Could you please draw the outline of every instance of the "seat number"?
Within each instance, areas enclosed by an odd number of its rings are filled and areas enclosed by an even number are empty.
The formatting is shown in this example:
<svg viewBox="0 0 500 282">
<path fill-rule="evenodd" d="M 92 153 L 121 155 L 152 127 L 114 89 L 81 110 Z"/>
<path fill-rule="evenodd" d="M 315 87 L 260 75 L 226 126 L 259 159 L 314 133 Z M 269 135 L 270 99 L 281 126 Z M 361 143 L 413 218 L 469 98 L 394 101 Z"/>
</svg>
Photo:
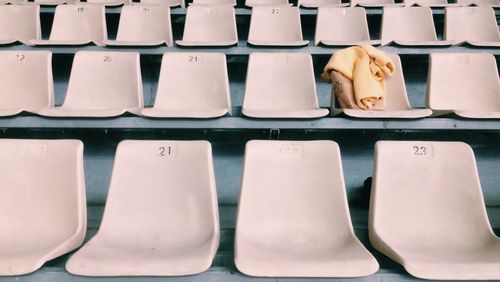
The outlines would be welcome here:
<svg viewBox="0 0 500 282">
<path fill-rule="evenodd" d="M 158 147 L 158 156 L 163 157 L 172 155 L 173 152 L 172 147 L 173 146 L 160 146 L 162 147 Z"/>
<path fill-rule="evenodd" d="M 425 146 L 414 146 L 412 147 L 413 151 L 413 155 L 418 156 L 426 156 L 428 152 L 427 147 Z"/>
<path fill-rule="evenodd" d="M 199 57 L 197 56 L 189 56 L 188 58 L 188 62 L 191 63 L 195 63 L 199 62 Z"/>
</svg>

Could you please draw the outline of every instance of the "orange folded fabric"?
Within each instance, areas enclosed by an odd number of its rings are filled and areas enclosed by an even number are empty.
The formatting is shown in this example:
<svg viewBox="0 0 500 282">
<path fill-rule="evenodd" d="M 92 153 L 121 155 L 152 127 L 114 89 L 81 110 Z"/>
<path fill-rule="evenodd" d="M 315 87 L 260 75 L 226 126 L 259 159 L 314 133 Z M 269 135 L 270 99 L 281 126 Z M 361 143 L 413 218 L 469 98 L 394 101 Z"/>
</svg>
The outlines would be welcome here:
<svg viewBox="0 0 500 282">
<path fill-rule="evenodd" d="M 379 109 L 385 100 L 386 93 L 385 78 L 392 75 L 395 70 L 395 66 L 391 59 L 386 56 L 383 52 L 369 45 L 361 45 L 344 49 L 334 53 L 325 67 L 321 79 L 328 82 L 331 78 L 330 73 L 334 70 L 340 73 L 349 79 L 352 80 L 355 100 L 358 107 L 365 110 L 374 109 Z"/>
</svg>

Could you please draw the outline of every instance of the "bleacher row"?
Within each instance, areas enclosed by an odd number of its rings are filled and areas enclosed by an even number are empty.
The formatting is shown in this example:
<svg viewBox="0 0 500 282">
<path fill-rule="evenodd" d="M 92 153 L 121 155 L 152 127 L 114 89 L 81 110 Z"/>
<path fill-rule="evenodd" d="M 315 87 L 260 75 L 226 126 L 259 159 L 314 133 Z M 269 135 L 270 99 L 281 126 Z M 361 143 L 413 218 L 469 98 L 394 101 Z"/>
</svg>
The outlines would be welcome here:
<svg viewBox="0 0 500 282">
<path fill-rule="evenodd" d="M 343 3 L 342 0 L 298 0 L 297 6 L 312 8 L 316 8 L 323 5 L 354 6 L 379 7 L 382 6 L 400 6 L 405 5 L 409 6 L 416 5 L 437 7 L 450 6 L 490 6 L 495 7 L 500 6 L 499 0 L 405 0 L 401 3 L 397 3 L 393 0 L 351 0 L 350 3 Z M 0 4 L 23 4 L 33 2 L 43 5 L 48 5 L 71 4 L 82 2 L 78 0 L 36 0 L 32 1 L 24 0 L 2 0 Z M 245 0 L 245 6 L 252 7 L 262 5 L 274 5 L 289 4 L 289 0 Z M 237 6 L 237 0 L 192 0 L 190 4 L 215 5 L 230 5 Z M 165 4 L 171 7 L 185 7 L 185 0 L 142 0 L 143 3 Z M 132 4 L 132 0 L 87 0 L 88 3 L 102 4 L 107 6 L 111 6 L 127 4 Z"/>
<path fill-rule="evenodd" d="M 216 186 L 210 142 L 204 141 L 139 141 L 125 140 L 118 145 L 103 219 L 97 234 L 67 261 L 66 270 L 74 274 L 88 276 L 156 276 L 191 275 L 205 271 L 211 264 L 219 244 L 219 225 Z M 246 147 L 235 239 L 235 263 L 240 271 L 251 276 L 280 277 L 355 277 L 371 275 L 379 269 L 377 261 L 360 242 L 353 231 L 346 196 L 339 146 L 333 141 L 254 141 L 247 142 Z M 473 151 L 467 144 L 458 142 L 383 141 L 376 144 L 374 174 L 370 208 L 370 242 L 378 250 L 400 263 L 414 276 L 429 279 L 499 279 L 498 263 L 500 239 L 494 235 L 487 217 Z M 55 258 L 81 246 L 86 232 L 86 210 L 83 156 L 83 143 L 78 140 L 43 140 L 1 139 L 0 144 L 0 169 L 4 176 L 1 202 L 2 254 L 0 258 L 0 275 L 18 275 L 34 271 L 46 261 Z M 431 173 L 432 177 L 420 178 Z"/>
<path fill-rule="evenodd" d="M 143 89 L 139 54 L 134 52 L 106 52 L 80 51 L 75 54 L 64 102 L 61 106 L 54 106 L 51 55 L 50 51 L 0 51 L 0 70 L 2 90 L 0 96 L 0 116 L 12 116 L 24 111 L 51 117 L 112 117 L 127 113 L 159 118 L 212 118 L 232 114 L 231 99 L 225 55 L 221 53 L 167 52 L 163 56 L 154 107 L 143 108 Z M 427 99 L 428 109 L 412 108 L 407 97 L 401 62 L 397 54 L 390 55 L 396 66 L 396 73 L 387 80 L 388 101 L 384 110 L 338 109 L 332 99 L 331 115 L 344 113 L 349 116 L 363 118 L 420 118 L 454 113 L 459 116 L 469 118 L 500 118 L 500 87 L 496 62 L 493 55 L 486 53 L 436 53 L 430 55 L 429 75 Z M 242 112 L 246 116 L 258 118 L 316 118 L 326 116 L 329 111 L 319 107 L 316 89 L 316 82 L 311 55 L 304 53 L 250 53 Z"/>
<path fill-rule="evenodd" d="M 329 5 L 321 6 L 318 10 L 314 43 L 326 46 L 340 46 L 362 44 L 387 45 L 392 43 L 403 46 L 455 46 L 465 44 L 486 47 L 500 47 L 500 36 L 493 7 L 447 7 L 445 13 L 444 34 L 442 39 L 438 38 L 434 25 L 432 10 L 428 7 L 384 7 L 380 39 L 371 39 L 364 8 L 360 7 L 345 8 Z M 79 45 L 90 44 L 116 46 L 155 46 L 165 44 L 170 47 L 174 44 L 173 39 L 169 7 L 165 5 L 147 4 L 126 5 L 122 7 L 118 31 L 115 39 L 109 41 L 106 26 L 105 8 L 101 5 L 83 3 L 71 5 L 59 5 L 56 9 L 49 39 L 42 39 L 38 5 L 8 5 L 0 6 L 0 43 L 7 44 L 19 41 L 27 45 Z M 198 5 L 188 6 L 182 40 L 177 40 L 176 44 L 182 46 L 232 46 L 238 43 L 238 37 L 235 10 L 231 5 Z M 249 30 L 248 43 L 255 46 L 307 46 L 309 41 L 303 39 L 299 8 L 286 5 L 270 6 L 253 7 Z"/>
<path fill-rule="evenodd" d="M 317 278 L 328 281 L 357 276 L 356 281 L 413 281 L 418 278 L 441 280 L 500 280 L 500 212 L 498 172 L 500 168 L 500 84 L 497 60 L 500 37 L 496 16 L 499 0 L 325 0 L 223 0 L 67 0 L 0 0 L 0 29 L 0 281 L 87 281 L 95 279 L 114 281 L 308 281 Z M 332 52 L 357 44 L 378 45 L 395 64 L 395 73 L 386 79 L 387 97 L 384 110 L 340 109 L 331 84 L 319 83 L 319 72 Z M 277 141 L 255 139 L 287 139 Z"/>
</svg>

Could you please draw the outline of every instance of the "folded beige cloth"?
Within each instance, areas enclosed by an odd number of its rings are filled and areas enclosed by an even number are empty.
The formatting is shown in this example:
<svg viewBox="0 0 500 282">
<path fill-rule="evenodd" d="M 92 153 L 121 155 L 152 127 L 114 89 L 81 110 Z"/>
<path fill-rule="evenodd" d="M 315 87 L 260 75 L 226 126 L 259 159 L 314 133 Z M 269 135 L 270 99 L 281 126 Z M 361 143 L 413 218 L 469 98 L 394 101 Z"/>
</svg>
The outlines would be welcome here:
<svg viewBox="0 0 500 282">
<path fill-rule="evenodd" d="M 385 80 L 386 76 L 391 76 L 394 72 L 395 66 L 392 60 L 379 50 L 369 45 L 361 45 L 344 49 L 334 53 L 325 67 L 321 79 L 325 81 L 330 81 L 330 72 L 334 69 L 353 81 L 354 92 L 356 103 L 360 108 L 367 110 L 378 104 L 380 108 L 380 102 L 384 102 L 386 94 Z"/>
</svg>

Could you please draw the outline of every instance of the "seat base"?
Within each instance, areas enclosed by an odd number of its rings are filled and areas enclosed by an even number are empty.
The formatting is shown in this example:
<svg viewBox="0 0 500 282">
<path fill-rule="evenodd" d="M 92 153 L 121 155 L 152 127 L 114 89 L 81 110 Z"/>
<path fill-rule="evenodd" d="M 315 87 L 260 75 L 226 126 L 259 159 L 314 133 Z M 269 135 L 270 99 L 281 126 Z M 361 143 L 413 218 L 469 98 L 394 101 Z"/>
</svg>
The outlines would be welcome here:
<svg viewBox="0 0 500 282">
<path fill-rule="evenodd" d="M 257 40 L 253 40 L 249 39 L 248 42 L 250 45 L 257 46 L 287 46 L 298 47 L 305 46 L 309 44 L 309 40 L 285 41 L 269 41 Z"/>
<path fill-rule="evenodd" d="M 382 118 L 403 119 L 424 118 L 432 115 L 432 110 L 428 109 L 420 109 L 398 110 L 383 110 L 379 111 L 371 110 L 366 110 L 344 109 L 332 109 L 331 113 L 335 116 L 336 115 L 343 113 L 348 116 L 358 118 Z"/>
<path fill-rule="evenodd" d="M 40 5 L 47 6 L 55 6 L 65 4 L 74 4 L 78 1 L 72 0 L 34 0 L 35 3 Z"/>
<path fill-rule="evenodd" d="M 18 109 L 0 109 L 0 116 L 4 117 L 13 116 L 17 115 L 24 112 L 32 113 L 36 113 L 37 112 L 36 110 Z"/>
<path fill-rule="evenodd" d="M 459 111 L 455 111 L 454 113 L 458 116 L 465 118 L 476 119 L 500 119 L 500 110 L 498 111 L 472 111 L 463 110 Z"/>
<path fill-rule="evenodd" d="M 243 108 L 242 112 L 245 116 L 257 118 L 319 118 L 328 115 L 329 110 L 325 109 L 317 109 L 294 111 L 295 110 L 287 111 L 268 111 L 248 109 Z"/>
<path fill-rule="evenodd" d="M 320 44 L 326 46 L 348 46 L 367 45 L 380 45 L 382 41 L 378 40 L 356 41 L 349 42 L 343 41 L 342 41 L 321 40 L 315 44 L 318 45 Z"/>
<path fill-rule="evenodd" d="M 500 255 L 500 238 L 491 238 L 490 243 L 473 250 L 462 251 L 456 250 L 444 250 L 437 248 L 424 253 L 421 247 L 415 251 L 407 250 L 398 250 L 398 248 L 389 248 L 386 243 L 376 236 L 376 238 L 371 238 L 372 245 L 377 249 L 401 265 L 413 276 L 424 279 L 455 280 L 496 280 L 500 279 Z"/>
<path fill-rule="evenodd" d="M 168 249 L 154 246 L 145 248 L 118 246 L 101 239 L 99 233 L 95 237 L 70 258 L 66 265 L 66 270 L 72 274 L 84 276 L 176 276 L 197 274 L 209 269 L 218 244 L 213 245 L 211 240 L 207 243 L 203 242 L 194 243 L 193 247 L 187 248 Z"/>
<path fill-rule="evenodd" d="M 321 6 L 315 5 L 311 5 L 307 3 L 301 3 L 300 7 L 314 9 L 319 7 Z M 327 4 L 328 6 L 337 7 L 347 7 L 351 4 L 347 3 L 342 3 L 340 4 Z"/>
<path fill-rule="evenodd" d="M 61 45 L 76 46 L 94 44 L 98 46 L 104 46 L 103 42 L 84 40 L 73 40 L 69 41 L 63 40 L 30 40 L 28 45 L 48 46 L 57 45 Z"/>
<path fill-rule="evenodd" d="M 254 243 L 246 242 L 243 248 L 239 247 L 235 255 L 235 263 L 239 271 L 251 276 L 268 277 L 359 277 L 371 275 L 377 271 L 379 267 L 378 263 L 356 238 L 349 238 L 341 246 L 335 247 L 326 246 L 323 250 L 315 252 L 304 250 L 295 250 L 288 249 L 274 250 L 266 248 L 260 248 Z M 297 246 L 298 249 L 302 248 Z"/>
<path fill-rule="evenodd" d="M 207 42 L 197 41 L 177 40 L 174 42 L 178 45 L 188 47 L 197 47 L 224 46 L 233 46 L 238 44 L 238 40 L 220 41 Z"/>
<path fill-rule="evenodd" d="M 62 107 L 55 107 L 53 108 L 46 108 L 40 110 L 36 113 L 42 116 L 53 117 L 97 117 L 95 118 L 104 117 L 116 117 L 124 114 L 127 112 L 132 113 L 130 114 L 140 115 L 140 109 L 109 109 L 91 110 L 69 109 Z"/>
<path fill-rule="evenodd" d="M 199 110 L 187 110 L 183 111 L 177 110 L 165 110 L 156 108 L 146 108 L 141 111 L 141 114 L 144 116 L 158 118 L 215 118 L 223 116 L 229 113 L 229 109 L 221 109 Z"/>
<path fill-rule="evenodd" d="M 132 46 L 159 46 L 165 44 L 169 47 L 173 45 L 166 42 L 168 41 L 163 39 L 158 39 L 160 40 L 142 41 L 130 41 L 110 40 L 104 40 L 103 43 L 107 46 L 123 46 L 127 47 Z"/>
<path fill-rule="evenodd" d="M 441 40 L 433 41 L 411 41 L 397 40 L 393 40 L 395 41 L 382 42 L 381 45 L 387 45 L 394 44 L 399 46 L 418 47 L 448 47 L 452 46 L 457 43 L 454 41 L 439 41 Z"/>
<path fill-rule="evenodd" d="M 400 3 L 386 4 L 379 4 L 361 3 L 357 3 L 356 6 L 371 8 L 388 7 L 404 7 L 405 5 L 404 3 Z"/>
</svg>

